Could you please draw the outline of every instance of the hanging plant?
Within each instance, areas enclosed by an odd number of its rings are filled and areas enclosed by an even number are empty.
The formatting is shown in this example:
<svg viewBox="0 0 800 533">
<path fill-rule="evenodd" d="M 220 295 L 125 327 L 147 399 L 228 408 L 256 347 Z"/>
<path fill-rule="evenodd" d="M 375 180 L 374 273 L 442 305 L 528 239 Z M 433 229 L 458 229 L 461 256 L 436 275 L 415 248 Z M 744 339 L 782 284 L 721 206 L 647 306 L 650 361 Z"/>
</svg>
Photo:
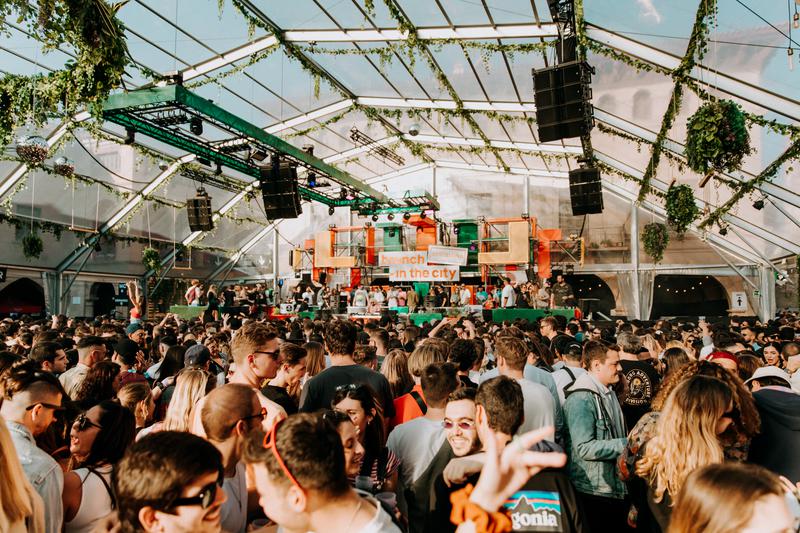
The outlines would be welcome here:
<svg viewBox="0 0 800 533">
<path fill-rule="evenodd" d="M 64 177 L 70 177 L 74 174 L 75 170 L 75 165 L 73 161 L 63 156 L 56 158 L 53 167 L 53 171 L 57 174 Z"/>
<path fill-rule="evenodd" d="M 700 212 L 695 202 L 694 193 L 690 186 L 684 184 L 670 186 L 666 194 L 666 200 L 665 205 L 668 224 L 673 227 L 678 234 L 682 235 L 699 216 Z"/>
<path fill-rule="evenodd" d="M 744 113 L 739 105 L 729 100 L 719 100 L 703 104 L 687 122 L 686 154 L 688 166 L 698 173 L 720 172 L 724 171 L 731 172 L 740 168 L 743 158 L 752 152 Z"/>
<path fill-rule="evenodd" d="M 147 271 L 157 271 L 160 266 L 160 256 L 159 251 L 149 246 L 143 249 L 142 256 L 142 263 Z"/>
<path fill-rule="evenodd" d="M 23 237 L 22 241 L 23 253 L 26 259 L 30 260 L 39 258 L 43 250 L 43 242 L 40 236 L 35 233 L 29 233 Z"/>
<path fill-rule="evenodd" d="M 41 163 L 48 157 L 49 149 L 49 144 L 45 139 L 37 135 L 21 136 L 17 141 L 15 149 L 20 159 L 29 164 L 36 164 Z"/>
<path fill-rule="evenodd" d="M 655 263 L 660 263 L 663 258 L 664 254 L 669 242 L 669 235 L 667 225 L 660 223 L 650 223 L 644 226 L 641 237 L 644 249 L 647 254 L 652 257 Z"/>
</svg>

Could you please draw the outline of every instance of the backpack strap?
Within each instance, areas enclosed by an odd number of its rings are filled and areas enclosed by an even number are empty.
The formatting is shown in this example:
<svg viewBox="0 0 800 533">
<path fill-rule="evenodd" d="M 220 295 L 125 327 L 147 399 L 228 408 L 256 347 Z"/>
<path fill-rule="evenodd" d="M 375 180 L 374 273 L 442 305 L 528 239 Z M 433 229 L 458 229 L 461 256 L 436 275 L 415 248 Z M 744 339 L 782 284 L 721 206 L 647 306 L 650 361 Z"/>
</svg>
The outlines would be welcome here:
<svg viewBox="0 0 800 533">
<path fill-rule="evenodd" d="M 409 392 L 416 402 L 420 409 L 423 415 L 425 415 L 427 411 L 427 406 L 424 400 L 420 394 L 416 391 L 413 390 Z"/>
</svg>

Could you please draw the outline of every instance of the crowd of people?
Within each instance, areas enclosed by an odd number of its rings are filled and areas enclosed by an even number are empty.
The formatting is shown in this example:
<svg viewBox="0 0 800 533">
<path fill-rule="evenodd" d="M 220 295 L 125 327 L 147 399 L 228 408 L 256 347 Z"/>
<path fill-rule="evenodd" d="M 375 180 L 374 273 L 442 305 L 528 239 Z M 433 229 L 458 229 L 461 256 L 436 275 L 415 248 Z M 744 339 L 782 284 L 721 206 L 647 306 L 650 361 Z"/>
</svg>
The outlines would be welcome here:
<svg viewBox="0 0 800 533">
<path fill-rule="evenodd" d="M 0 531 L 45 533 L 106 531 L 191 532 L 427 532 L 462 531 L 665 532 L 796 532 L 800 473 L 800 318 L 787 312 L 766 323 L 732 319 L 713 324 L 625 321 L 598 323 L 547 316 L 539 320 L 496 323 L 456 316 L 418 327 L 390 315 L 363 324 L 341 319 L 252 319 L 246 313 L 188 320 L 169 314 L 159 321 L 67 318 L 2 320 L 0 330 L 7 350 L 0 352 Z"/>
</svg>

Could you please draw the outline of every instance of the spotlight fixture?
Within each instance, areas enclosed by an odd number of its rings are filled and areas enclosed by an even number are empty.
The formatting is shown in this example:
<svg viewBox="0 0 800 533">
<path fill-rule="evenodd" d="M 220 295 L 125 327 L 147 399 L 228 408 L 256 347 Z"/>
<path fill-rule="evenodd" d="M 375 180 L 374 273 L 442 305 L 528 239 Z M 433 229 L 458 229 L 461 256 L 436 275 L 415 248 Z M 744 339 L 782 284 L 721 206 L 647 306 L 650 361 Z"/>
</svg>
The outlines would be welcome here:
<svg viewBox="0 0 800 533">
<path fill-rule="evenodd" d="M 723 236 L 727 235 L 728 231 L 727 226 L 721 226 L 719 229 L 719 234 Z"/>
<path fill-rule="evenodd" d="M 345 198 L 347 200 L 354 200 L 356 197 L 356 192 L 353 190 L 348 190 Z"/>
<path fill-rule="evenodd" d="M 387 216 L 387 218 L 389 221 L 393 221 L 395 217 L 393 213 L 389 213 Z"/>
<path fill-rule="evenodd" d="M 124 140 L 124 144 L 127 145 L 131 145 L 135 143 L 135 130 L 132 128 L 126 128 L 126 136 Z"/>
<path fill-rule="evenodd" d="M 756 210 L 760 210 L 764 208 L 765 204 L 765 202 L 763 198 L 762 198 L 755 201 L 754 200 L 753 206 Z"/>
<path fill-rule="evenodd" d="M 456 236 L 457 235 L 460 233 L 460 229 L 459 226 L 455 225 L 453 227 L 453 232 Z"/>
<path fill-rule="evenodd" d="M 569 275 L 573 274 L 574 272 L 574 265 L 572 264 L 567 264 L 566 267 L 566 274 Z"/>
<path fill-rule="evenodd" d="M 343 187 L 340 191 L 340 200 L 347 200 L 347 190 L 344 188 Z"/>
<path fill-rule="evenodd" d="M 214 175 L 216 176 L 220 176 L 222 173 L 222 168 L 220 163 L 217 163 L 216 170 L 215 168 Z"/>
<path fill-rule="evenodd" d="M 307 178 L 307 183 L 309 188 L 315 188 L 317 185 L 317 177 L 315 173 L 311 172 L 309 172 Z"/>
<path fill-rule="evenodd" d="M 421 211 L 423 212 L 420 212 L 420 219 L 426 219 L 427 217 L 427 213 L 425 211 Z"/>
<path fill-rule="evenodd" d="M 411 214 L 407 212 L 403 214 L 403 217 L 404 221 L 408 221 L 411 217 Z"/>
<path fill-rule="evenodd" d="M 197 116 L 193 116 L 189 122 L 190 132 L 195 135 L 199 136 L 203 134 L 203 126 L 202 119 Z"/>
<path fill-rule="evenodd" d="M 373 222 L 377 222 L 379 220 L 379 216 L 377 214 L 373 214 L 371 218 Z"/>
<path fill-rule="evenodd" d="M 331 205 L 328 209 L 328 214 L 331 216 L 333 216 L 335 212 L 335 208 L 332 206 Z"/>
<path fill-rule="evenodd" d="M 388 235 L 390 238 L 394 238 L 396 235 L 396 229 L 392 228 L 388 230 Z"/>
<path fill-rule="evenodd" d="M 259 162 L 263 161 L 267 158 L 267 154 L 264 150 L 257 149 L 251 153 L 251 158 L 254 160 Z"/>
<path fill-rule="evenodd" d="M 302 151 L 308 154 L 313 156 L 314 152 L 314 145 L 312 144 L 304 144 L 302 147 Z"/>
</svg>

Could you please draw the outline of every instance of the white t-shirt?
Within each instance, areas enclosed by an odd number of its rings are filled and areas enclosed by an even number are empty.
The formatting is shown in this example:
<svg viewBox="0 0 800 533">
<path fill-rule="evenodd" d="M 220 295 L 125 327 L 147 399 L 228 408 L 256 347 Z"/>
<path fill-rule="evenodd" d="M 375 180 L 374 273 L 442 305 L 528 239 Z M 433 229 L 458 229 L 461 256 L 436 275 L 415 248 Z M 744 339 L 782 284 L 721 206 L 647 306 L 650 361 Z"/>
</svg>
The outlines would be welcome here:
<svg viewBox="0 0 800 533">
<path fill-rule="evenodd" d="M 370 495 L 361 494 L 363 498 L 376 507 L 375 513 L 372 519 L 363 527 L 356 533 L 400 533 L 400 529 L 396 526 L 387 512 L 382 507 L 379 501 Z"/>
<path fill-rule="evenodd" d="M 463 305 L 467 305 L 470 303 L 471 297 L 471 292 L 467 289 L 465 288 L 461 290 L 460 295 L 460 303 L 463 307 Z"/>
<path fill-rule="evenodd" d="M 222 488 L 227 497 L 221 508 L 221 522 L 222 530 L 229 533 L 245 533 L 247 524 L 247 505 L 248 499 L 246 475 L 246 468 L 243 462 L 239 462 L 236 466 L 236 471 L 234 476 L 230 478 L 225 477 Z"/>
<path fill-rule="evenodd" d="M 399 476 L 405 487 L 409 487 L 423 474 L 442 445 L 445 439 L 445 434 L 441 421 L 435 421 L 424 417 L 420 417 L 399 425 L 390 433 L 387 442 L 387 446 L 401 461 Z"/>
<path fill-rule="evenodd" d="M 501 303 L 502 307 L 515 307 L 516 294 L 513 287 L 511 285 L 507 285 L 503 287 L 501 295 Z"/>
<path fill-rule="evenodd" d="M 555 409 L 553 396 L 548 389 L 544 386 L 524 378 L 515 380 L 521 385 L 524 401 L 524 420 L 516 435 L 521 435 L 527 432 L 546 426 L 550 426 L 555 427 Z M 548 440 L 555 441 L 555 434 L 554 433 L 545 438 Z"/>
</svg>

